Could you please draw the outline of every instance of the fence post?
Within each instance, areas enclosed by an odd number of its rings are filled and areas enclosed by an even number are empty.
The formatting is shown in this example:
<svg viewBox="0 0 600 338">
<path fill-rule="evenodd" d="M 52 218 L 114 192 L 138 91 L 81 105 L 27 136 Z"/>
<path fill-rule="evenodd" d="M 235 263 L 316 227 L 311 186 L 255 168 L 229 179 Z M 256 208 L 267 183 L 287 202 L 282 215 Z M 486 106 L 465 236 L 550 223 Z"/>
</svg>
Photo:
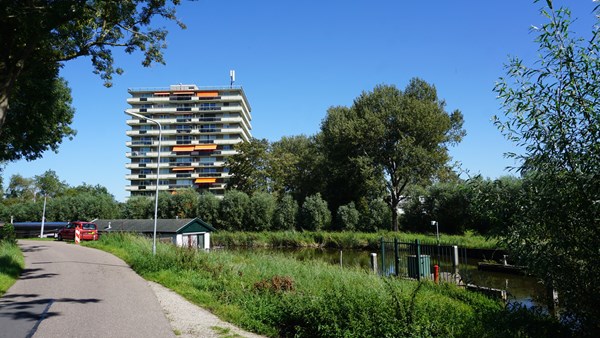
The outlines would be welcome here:
<svg viewBox="0 0 600 338">
<path fill-rule="evenodd" d="M 373 273 L 377 273 L 378 272 L 377 265 L 377 254 L 375 253 L 371 253 L 370 256 L 370 260 L 371 266 Z"/>
<path fill-rule="evenodd" d="M 452 260 L 453 266 L 453 271 L 455 275 L 458 274 L 459 264 L 459 257 L 458 246 L 452 246 L 453 250 Z"/>
<path fill-rule="evenodd" d="M 385 261 L 385 246 L 384 237 L 381 237 L 381 262 L 382 270 L 381 275 L 384 276 L 385 276 L 385 266 L 386 268 Z"/>
<path fill-rule="evenodd" d="M 417 280 L 420 281 L 421 281 L 421 254 L 420 241 L 421 240 L 417 239 L 415 241 L 416 248 L 416 252 L 417 276 Z"/>
<path fill-rule="evenodd" d="M 395 276 L 398 277 L 399 275 L 399 250 L 398 246 L 399 246 L 397 238 L 394 238 L 394 258 Z"/>
</svg>

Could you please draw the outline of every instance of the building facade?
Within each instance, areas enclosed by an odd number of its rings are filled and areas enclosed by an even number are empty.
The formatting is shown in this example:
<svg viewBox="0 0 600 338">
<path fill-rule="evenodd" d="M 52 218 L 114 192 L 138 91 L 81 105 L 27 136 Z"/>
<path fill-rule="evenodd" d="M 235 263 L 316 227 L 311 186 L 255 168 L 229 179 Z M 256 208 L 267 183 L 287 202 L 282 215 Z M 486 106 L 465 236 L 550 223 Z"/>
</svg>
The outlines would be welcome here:
<svg viewBox="0 0 600 338">
<path fill-rule="evenodd" d="M 172 85 L 167 88 L 137 88 L 128 90 L 131 95 L 126 102 L 132 106 L 127 111 L 158 121 L 162 127 L 162 135 L 159 149 L 159 130 L 158 125 L 148 120 L 132 117 L 126 121 L 130 129 L 126 133 L 132 139 L 126 143 L 130 150 L 126 155 L 130 162 L 125 167 L 131 171 L 125 178 L 131 183 L 125 188 L 133 196 L 154 196 L 158 176 L 158 191 L 174 192 L 179 189 L 192 187 L 202 191 L 209 191 L 222 196 L 230 174 L 225 164 L 227 157 L 235 154 L 234 145 L 240 142 L 248 142 L 251 137 L 251 109 L 244 92 L 239 86 L 199 88 L 195 85 Z M 160 150 L 160 163 L 157 164 L 158 154 Z"/>
</svg>

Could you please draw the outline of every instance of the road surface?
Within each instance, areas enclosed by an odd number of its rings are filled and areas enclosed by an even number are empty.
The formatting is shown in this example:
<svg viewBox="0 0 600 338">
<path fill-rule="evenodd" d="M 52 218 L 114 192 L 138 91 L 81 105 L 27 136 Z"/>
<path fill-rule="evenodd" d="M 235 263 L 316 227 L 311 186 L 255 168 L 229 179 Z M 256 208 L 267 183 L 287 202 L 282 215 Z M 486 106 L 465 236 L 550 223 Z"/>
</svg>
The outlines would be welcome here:
<svg viewBox="0 0 600 338">
<path fill-rule="evenodd" d="M 99 250 L 79 246 L 72 243 L 62 242 L 20 240 L 19 243 L 25 256 L 25 268 L 20 278 L 0 300 L 0 337 L 20 338 L 25 337 L 176 337 L 154 293 L 146 282 L 134 272 L 121 260 L 112 255 Z"/>
</svg>

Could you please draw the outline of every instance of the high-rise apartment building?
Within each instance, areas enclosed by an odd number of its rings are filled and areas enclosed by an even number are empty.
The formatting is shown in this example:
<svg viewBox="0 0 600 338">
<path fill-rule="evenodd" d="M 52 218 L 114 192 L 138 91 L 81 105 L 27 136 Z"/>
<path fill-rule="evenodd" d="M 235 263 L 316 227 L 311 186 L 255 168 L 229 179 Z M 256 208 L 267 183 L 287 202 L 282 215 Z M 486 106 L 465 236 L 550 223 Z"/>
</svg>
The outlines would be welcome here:
<svg viewBox="0 0 600 338">
<path fill-rule="evenodd" d="M 137 88 L 128 90 L 132 97 L 126 100 L 131 106 L 127 111 L 155 120 L 162 125 L 162 134 L 160 150 L 158 150 L 159 138 L 158 125 L 148 120 L 134 117 L 126 121 L 131 128 L 126 134 L 132 138 L 126 144 L 132 150 L 125 155 L 131 160 L 125 167 L 131 171 L 125 178 L 131 182 L 126 188 L 132 196 L 154 196 L 158 174 L 158 187 L 160 191 L 172 192 L 178 189 L 192 187 L 222 195 L 230 175 L 225 163 L 227 157 L 236 153 L 233 147 L 236 143 L 249 141 L 251 137 L 251 110 L 243 89 L 238 86 L 199 88 L 195 85 L 172 85 L 168 88 Z M 157 163 L 157 149 L 160 153 L 160 163 Z"/>
</svg>

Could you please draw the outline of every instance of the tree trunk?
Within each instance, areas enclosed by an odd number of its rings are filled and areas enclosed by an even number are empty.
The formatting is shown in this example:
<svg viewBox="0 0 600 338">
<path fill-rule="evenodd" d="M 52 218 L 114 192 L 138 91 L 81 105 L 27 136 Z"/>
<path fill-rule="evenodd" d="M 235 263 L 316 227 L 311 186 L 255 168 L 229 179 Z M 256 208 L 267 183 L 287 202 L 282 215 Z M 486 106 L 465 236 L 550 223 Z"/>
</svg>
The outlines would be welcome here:
<svg viewBox="0 0 600 338">
<path fill-rule="evenodd" d="M 398 219 L 397 204 L 391 206 L 392 218 L 392 230 L 396 232 L 399 230 L 398 225 Z"/>
<path fill-rule="evenodd" d="M 8 98 L 8 94 L 6 90 L 1 90 L 0 93 L 0 136 L 2 133 L 3 127 L 5 122 L 8 110 L 8 103 L 9 105 Z"/>
</svg>

